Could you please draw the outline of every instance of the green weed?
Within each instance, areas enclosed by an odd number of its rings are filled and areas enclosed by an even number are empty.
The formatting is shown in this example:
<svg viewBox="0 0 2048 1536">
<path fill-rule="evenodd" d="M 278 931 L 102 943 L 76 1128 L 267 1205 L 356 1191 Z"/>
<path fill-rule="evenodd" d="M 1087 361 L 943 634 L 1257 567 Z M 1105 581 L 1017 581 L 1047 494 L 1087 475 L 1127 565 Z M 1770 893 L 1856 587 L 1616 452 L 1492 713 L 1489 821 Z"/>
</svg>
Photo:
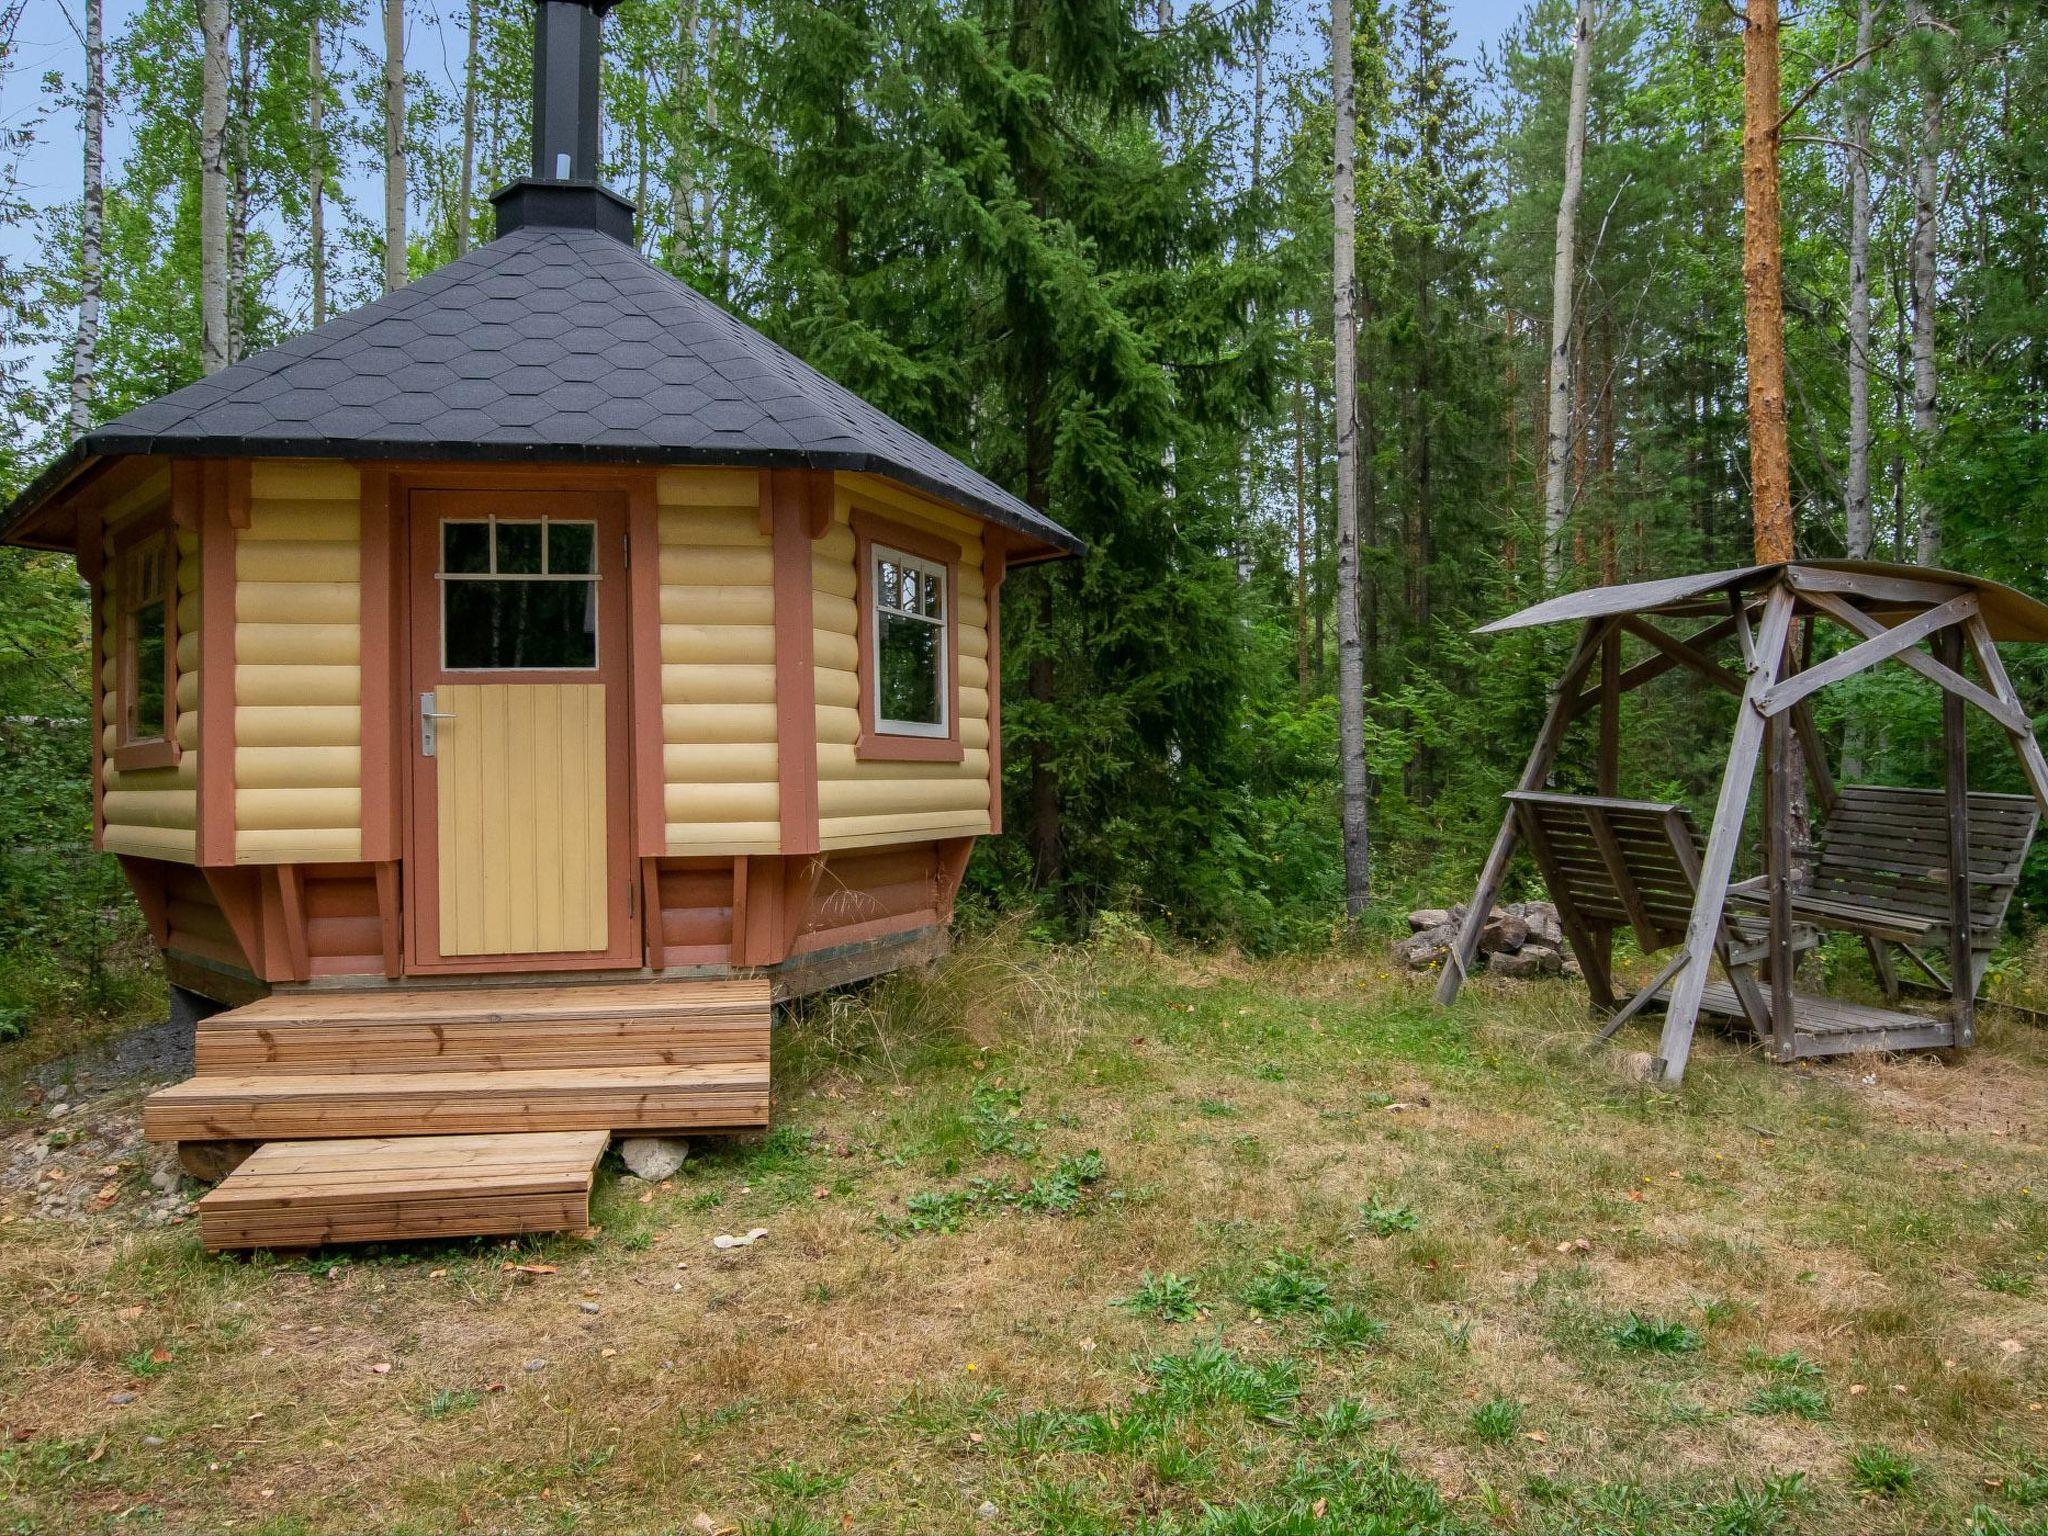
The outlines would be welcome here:
<svg viewBox="0 0 2048 1536">
<path fill-rule="evenodd" d="M 1417 1214 L 1407 1205 L 1382 1202 L 1378 1197 L 1372 1197 L 1361 1206 L 1361 1221 L 1366 1231 L 1374 1237 L 1387 1238 L 1397 1234 L 1415 1230 L 1420 1222 Z"/>
<path fill-rule="evenodd" d="M 1149 1270 L 1142 1273 L 1137 1289 L 1129 1295 L 1116 1299 L 1113 1304 L 1134 1311 L 1149 1312 L 1166 1322 L 1184 1322 L 1196 1317 L 1200 1309 L 1196 1288 L 1187 1278 L 1171 1272 L 1165 1272 L 1155 1277 Z"/>
<path fill-rule="evenodd" d="M 1701 1337 L 1696 1330 L 1684 1324 L 1657 1319 L 1630 1311 L 1622 1322 L 1609 1331 L 1609 1337 L 1616 1347 L 1627 1352 L 1675 1355 L 1696 1352 L 1701 1346 Z"/>
<path fill-rule="evenodd" d="M 1849 1458 L 1850 1483 L 1860 1491 L 1874 1496 L 1889 1498 L 1910 1492 L 1922 1477 L 1922 1468 L 1908 1458 L 1881 1445 L 1867 1445 L 1857 1449 Z"/>
<path fill-rule="evenodd" d="M 1520 1405 L 1508 1399 L 1497 1397 L 1482 1404 L 1471 1413 L 1468 1423 L 1472 1433 L 1481 1443 L 1498 1444 L 1508 1442 L 1519 1430 L 1522 1420 L 1522 1410 Z"/>
<path fill-rule="evenodd" d="M 1328 1311 L 1333 1302 L 1330 1286 L 1316 1271 L 1312 1258 L 1304 1253 L 1283 1250 L 1263 1262 L 1259 1274 L 1240 1291 L 1239 1299 L 1248 1308 L 1268 1317 Z"/>
</svg>

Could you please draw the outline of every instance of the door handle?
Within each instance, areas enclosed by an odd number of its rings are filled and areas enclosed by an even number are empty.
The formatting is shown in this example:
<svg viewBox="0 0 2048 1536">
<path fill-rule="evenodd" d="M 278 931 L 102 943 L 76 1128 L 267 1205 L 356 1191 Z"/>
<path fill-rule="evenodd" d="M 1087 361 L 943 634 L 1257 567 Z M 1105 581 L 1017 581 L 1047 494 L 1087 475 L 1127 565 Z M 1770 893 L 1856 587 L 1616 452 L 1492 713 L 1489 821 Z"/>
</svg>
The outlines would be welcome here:
<svg viewBox="0 0 2048 1536">
<path fill-rule="evenodd" d="M 452 720 L 457 717 L 452 713 L 436 711 L 436 694 L 430 691 L 420 694 L 420 710 L 421 752 L 423 757 L 436 757 L 437 733 L 437 723 L 444 720 Z"/>
</svg>

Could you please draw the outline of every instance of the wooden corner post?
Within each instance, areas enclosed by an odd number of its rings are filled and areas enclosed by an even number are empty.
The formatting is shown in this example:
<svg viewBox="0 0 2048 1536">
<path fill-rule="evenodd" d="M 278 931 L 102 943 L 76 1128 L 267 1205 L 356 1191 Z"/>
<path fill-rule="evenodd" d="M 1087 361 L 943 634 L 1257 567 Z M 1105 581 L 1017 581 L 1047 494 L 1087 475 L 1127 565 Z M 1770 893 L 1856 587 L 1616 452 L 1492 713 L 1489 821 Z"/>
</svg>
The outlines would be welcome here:
<svg viewBox="0 0 2048 1536">
<path fill-rule="evenodd" d="M 1435 995 L 1438 1003 L 1446 1006 L 1455 999 L 1477 949 L 1479 938 L 1516 846 L 1518 831 L 1517 809 L 1511 801 L 1504 812 L 1501 825 L 1482 869 L 1473 898 L 1444 966 Z M 1541 789 L 1554 763 L 1566 729 L 1575 712 L 1578 687 L 1596 658 L 1611 625 L 1595 618 L 1586 622 L 1576 649 L 1553 692 L 1546 717 L 1518 784 L 1519 791 Z"/>
<path fill-rule="evenodd" d="M 1795 604 L 1793 590 L 1781 579 L 1770 588 L 1755 643 L 1744 647 L 1749 678 L 1738 713 L 1706 848 L 1704 852 L 1686 942 L 1687 961 L 1676 979 L 1664 1023 L 1655 1075 L 1667 1083 L 1682 1080 L 1725 907 L 1726 893 L 1765 736 L 1764 700 L 1776 682 L 1782 665 Z"/>
<path fill-rule="evenodd" d="M 1942 736 L 1944 748 L 1950 906 L 1951 989 L 1956 1046 L 1969 1047 L 1975 1044 L 1974 1007 L 1977 978 L 1972 917 L 1967 749 L 1962 697 L 1957 691 L 1944 688 L 1941 699 Z M 1959 671 L 1962 664 L 1962 632 L 1950 626 L 1932 637 L 1937 657 L 1949 669 Z"/>
</svg>

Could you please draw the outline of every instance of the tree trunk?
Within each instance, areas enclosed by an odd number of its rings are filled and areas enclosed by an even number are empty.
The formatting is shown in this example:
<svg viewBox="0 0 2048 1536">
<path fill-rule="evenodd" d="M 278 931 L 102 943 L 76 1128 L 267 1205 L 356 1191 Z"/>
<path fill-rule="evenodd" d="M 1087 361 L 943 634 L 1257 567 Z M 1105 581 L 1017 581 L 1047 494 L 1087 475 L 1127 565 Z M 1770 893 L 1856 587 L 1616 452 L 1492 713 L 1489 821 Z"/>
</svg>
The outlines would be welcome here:
<svg viewBox="0 0 2048 1536">
<path fill-rule="evenodd" d="M 478 56 L 479 0 L 469 0 L 463 92 L 461 154 L 457 217 L 455 221 L 455 248 L 458 256 L 468 253 L 473 241 Z"/>
<path fill-rule="evenodd" d="M 387 292 L 404 285 L 407 275 L 406 191 L 404 41 L 404 0 L 382 0 L 385 55 L 383 69 L 385 175 L 384 180 L 385 225 L 384 278 Z"/>
<path fill-rule="evenodd" d="M 201 359 L 203 372 L 213 374 L 228 365 L 227 258 L 228 232 L 226 138 L 228 107 L 228 0 L 201 0 L 200 15 L 203 44 L 200 151 L 201 169 Z"/>
<path fill-rule="evenodd" d="M 1335 108 L 1333 293 L 1334 297 L 1337 550 L 1338 697 L 1340 730 L 1341 812 L 1347 913 L 1355 919 L 1365 911 L 1371 892 L 1367 775 L 1364 742 L 1364 677 L 1359 605 L 1359 527 L 1356 350 L 1357 346 L 1355 256 L 1356 228 L 1355 167 L 1356 101 L 1353 77 L 1351 0 L 1331 0 L 1331 72 Z"/>
<path fill-rule="evenodd" d="M 1924 473 L 1934 450 L 1937 431 L 1936 303 L 1937 225 L 1939 197 L 1938 160 L 1943 130 L 1943 108 L 1939 82 L 1931 77 L 1922 80 L 1919 129 L 1914 178 L 1914 221 L 1910 255 L 1912 302 L 1912 426 L 1916 467 Z M 1938 515 L 1922 488 L 1915 497 L 1917 508 L 1916 560 L 1925 566 L 1939 563 L 1941 542 Z M 1908 25 L 1924 29 L 1929 25 L 1927 6 L 1917 0 L 1907 6 Z"/>
<path fill-rule="evenodd" d="M 92 402 L 95 383 L 103 269 L 105 60 L 103 0 L 85 0 L 85 43 L 86 69 L 83 97 L 84 185 L 80 222 L 79 302 L 71 365 L 69 427 L 73 440 L 82 435 L 92 426 Z"/>
<path fill-rule="evenodd" d="M 324 197 L 327 151 L 324 129 L 325 81 L 321 26 L 317 18 L 309 30 L 309 92 L 308 115 L 311 161 L 309 176 L 309 258 L 311 293 L 311 322 L 316 328 L 327 319 L 327 260 Z"/>
<path fill-rule="evenodd" d="M 1760 563 L 1789 561 L 1795 554 L 1789 483 L 1778 157 L 1781 104 L 1778 0 L 1750 0 L 1744 36 L 1744 121 L 1742 151 L 1744 202 L 1744 291 L 1749 370 L 1749 420 L 1755 559 Z"/>
<path fill-rule="evenodd" d="M 1594 26 L 1593 0 L 1579 0 L 1575 28 L 1563 183 L 1556 221 L 1549 370 L 1542 564 L 1545 590 L 1554 590 L 1560 585 L 1563 535 L 1568 511 L 1567 481 L 1571 431 L 1573 302 L 1576 224 L 1583 183 L 1584 150 Z"/>
<path fill-rule="evenodd" d="M 253 173 L 250 141 L 252 112 L 252 36 L 247 26 L 236 28 L 238 55 L 230 99 L 228 253 L 227 267 L 228 353 L 230 363 L 240 360 L 246 350 L 246 325 L 245 302 Z"/>
<path fill-rule="evenodd" d="M 1296 584 L 1295 601 L 1295 636 L 1297 683 L 1301 697 L 1306 698 L 1310 692 L 1311 672 L 1309 644 L 1310 574 L 1311 561 L 1307 499 L 1306 430 L 1302 379 L 1297 375 L 1293 384 Z"/>
<path fill-rule="evenodd" d="M 1871 113 L 1860 95 L 1852 108 L 1847 127 L 1850 186 L 1849 231 L 1849 351 L 1848 366 L 1849 410 L 1846 500 L 1846 551 L 1850 559 L 1869 559 L 1873 538 L 1870 472 L 1870 307 L 1869 258 L 1871 210 L 1869 164 Z M 1858 86 L 1868 74 L 1872 26 L 1872 0 L 1859 0 L 1856 40 Z"/>
</svg>

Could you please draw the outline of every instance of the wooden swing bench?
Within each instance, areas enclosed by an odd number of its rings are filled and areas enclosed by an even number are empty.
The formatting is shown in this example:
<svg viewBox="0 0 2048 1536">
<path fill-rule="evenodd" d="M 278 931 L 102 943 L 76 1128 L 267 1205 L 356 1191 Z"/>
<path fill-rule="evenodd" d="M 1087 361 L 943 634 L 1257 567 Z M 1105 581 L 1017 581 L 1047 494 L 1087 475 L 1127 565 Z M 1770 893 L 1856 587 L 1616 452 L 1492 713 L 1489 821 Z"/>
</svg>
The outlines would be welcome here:
<svg viewBox="0 0 2048 1536">
<path fill-rule="evenodd" d="M 1644 1008 L 1664 1000 L 1668 985 L 1692 956 L 1686 938 L 1699 891 L 1702 847 L 1689 813 L 1677 804 L 1539 791 L 1517 791 L 1507 797 L 1599 1005 L 1615 1009 L 1597 1037 L 1604 1042 Z M 1794 993 L 1788 1019 L 1774 1021 L 1769 991 L 1757 980 L 1756 965 L 1769 951 L 1762 922 L 1723 912 L 1711 947 L 1726 979 L 1705 985 L 1701 1011 L 1745 1025 L 1780 1061 L 1847 1053 L 1954 1045 L 1955 1028 L 1949 1021 L 1802 992 Z M 1645 955 L 1677 946 L 1655 978 L 1617 1007 L 1603 934 L 1621 928 L 1631 930 Z M 1794 948 L 1810 948 L 1816 939 L 1810 926 L 1794 936 Z"/>
<path fill-rule="evenodd" d="M 1886 997 L 1897 999 L 1901 987 L 1890 954 L 1895 946 L 1944 994 L 1952 984 L 1926 956 L 1952 951 L 1947 808 L 1942 791 L 1844 784 L 1827 814 L 1807 882 L 1793 890 L 1790 904 L 1795 921 L 1863 937 Z M 1986 962 L 1996 946 L 2041 814 L 2032 796 L 1973 792 L 1968 795 L 1971 993 L 1980 991 Z M 1729 901 L 1746 910 L 1768 910 L 1768 894 L 1761 877 L 1729 888 Z"/>
</svg>

